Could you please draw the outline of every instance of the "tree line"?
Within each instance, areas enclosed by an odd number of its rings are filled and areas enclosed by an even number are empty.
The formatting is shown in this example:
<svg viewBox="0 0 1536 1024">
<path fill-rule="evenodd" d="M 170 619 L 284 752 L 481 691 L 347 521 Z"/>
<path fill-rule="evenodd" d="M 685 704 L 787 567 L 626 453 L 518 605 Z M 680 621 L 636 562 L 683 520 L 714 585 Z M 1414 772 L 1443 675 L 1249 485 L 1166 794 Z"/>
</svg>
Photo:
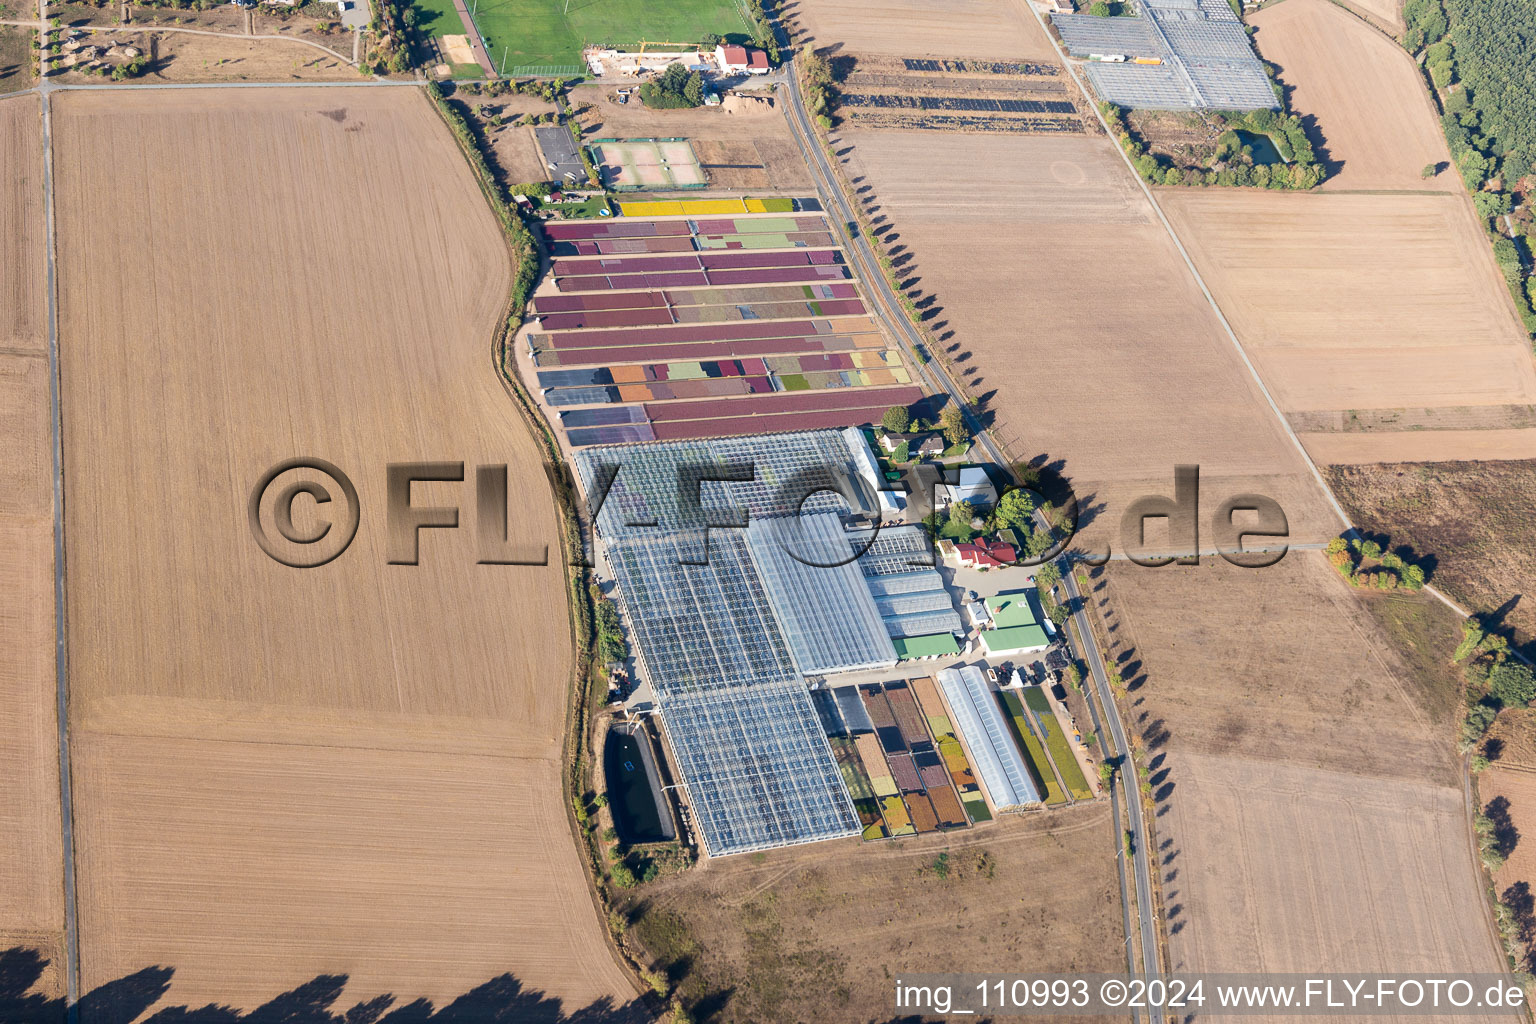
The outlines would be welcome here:
<svg viewBox="0 0 1536 1024">
<path fill-rule="evenodd" d="M 1536 335 L 1536 278 L 1529 274 L 1536 221 L 1526 219 L 1510 234 L 1500 220 L 1515 212 L 1514 184 L 1536 169 L 1536 83 L 1531 70 L 1536 64 L 1536 33 L 1532 29 L 1529 0 L 1408 0 L 1404 12 L 1407 29 L 1404 45 L 1420 59 L 1442 109 L 1441 123 L 1456 171 L 1493 239 L 1494 255 L 1527 331 Z M 1426 178 L 1439 170 L 1432 164 L 1424 169 Z"/>
</svg>

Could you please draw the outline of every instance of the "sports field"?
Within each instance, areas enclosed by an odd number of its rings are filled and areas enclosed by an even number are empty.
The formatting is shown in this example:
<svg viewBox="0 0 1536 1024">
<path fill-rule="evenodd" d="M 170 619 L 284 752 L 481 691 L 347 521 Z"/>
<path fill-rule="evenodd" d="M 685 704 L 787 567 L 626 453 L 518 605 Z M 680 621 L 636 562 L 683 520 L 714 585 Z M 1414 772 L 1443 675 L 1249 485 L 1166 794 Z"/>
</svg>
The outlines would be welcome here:
<svg viewBox="0 0 1536 1024">
<path fill-rule="evenodd" d="M 585 45 L 610 45 L 626 49 L 644 41 L 692 46 L 709 33 L 725 36 L 747 34 L 749 26 L 735 0 L 669 0 L 664 4 L 643 0 L 519 0 L 481 0 L 472 12 L 492 62 L 500 69 L 505 58 L 506 73 L 582 74 L 581 52 Z"/>
</svg>

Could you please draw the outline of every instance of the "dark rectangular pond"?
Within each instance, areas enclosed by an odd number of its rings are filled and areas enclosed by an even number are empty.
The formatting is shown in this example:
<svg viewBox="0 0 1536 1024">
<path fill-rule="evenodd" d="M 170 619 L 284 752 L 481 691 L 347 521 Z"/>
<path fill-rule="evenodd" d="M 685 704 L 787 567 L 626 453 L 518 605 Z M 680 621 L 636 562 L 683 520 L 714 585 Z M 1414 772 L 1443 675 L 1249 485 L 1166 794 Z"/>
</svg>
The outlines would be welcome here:
<svg viewBox="0 0 1536 1024">
<path fill-rule="evenodd" d="M 1267 165 L 1280 164 L 1285 162 L 1280 152 L 1268 134 L 1239 130 L 1235 130 L 1236 134 L 1242 147 L 1248 149 L 1255 165 Z"/>
<path fill-rule="evenodd" d="M 671 841 L 675 836 L 675 828 L 665 802 L 649 738 L 637 723 L 624 723 L 613 726 L 607 734 L 604 753 L 605 774 L 609 804 L 621 842 L 631 844 Z"/>
</svg>

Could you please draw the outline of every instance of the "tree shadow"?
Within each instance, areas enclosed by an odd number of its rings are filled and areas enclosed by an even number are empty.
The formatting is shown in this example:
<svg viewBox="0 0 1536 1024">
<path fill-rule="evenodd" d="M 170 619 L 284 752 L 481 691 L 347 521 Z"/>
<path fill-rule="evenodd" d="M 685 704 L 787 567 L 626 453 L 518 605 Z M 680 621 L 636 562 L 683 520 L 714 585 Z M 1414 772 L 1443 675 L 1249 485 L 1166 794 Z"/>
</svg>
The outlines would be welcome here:
<svg viewBox="0 0 1536 1024">
<path fill-rule="evenodd" d="M 1499 854 L 1506 859 L 1515 851 L 1521 837 L 1520 833 L 1511 817 L 1509 800 L 1503 796 L 1498 796 L 1488 803 L 1484 809 L 1484 814 L 1492 824 L 1492 838 Z"/>
<path fill-rule="evenodd" d="M 349 979 L 346 974 L 320 975 L 247 1012 L 217 1002 L 194 1008 L 182 1004 L 155 1008 L 169 991 L 174 968 L 161 966 L 148 967 L 83 993 L 72 1011 L 62 999 L 34 992 L 50 962 L 38 949 L 20 946 L 0 951 L 0 1021 L 9 1024 L 127 1024 L 142 1020 L 142 1024 L 637 1024 L 654 1019 L 639 999 L 620 1004 L 607 997 L 567 1013 L 560 999 L 528 987 L 508 972 L 471 989 L 439 1008 L 426 998 L 396 1006 L 396 997 L 386 993 L 344 1008 L 337 1006 Z"/>
</svg>

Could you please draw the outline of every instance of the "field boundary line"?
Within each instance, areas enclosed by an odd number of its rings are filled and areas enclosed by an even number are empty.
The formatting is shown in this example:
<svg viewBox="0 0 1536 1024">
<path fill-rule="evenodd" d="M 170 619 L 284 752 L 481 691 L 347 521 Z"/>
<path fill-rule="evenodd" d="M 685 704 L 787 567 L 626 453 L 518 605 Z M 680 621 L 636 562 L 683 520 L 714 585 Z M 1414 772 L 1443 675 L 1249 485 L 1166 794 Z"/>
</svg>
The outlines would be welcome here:
<svg viewBox="0 0 1536 1024">
<path fill-rule="evenodd" d="M 56 705 L 58 742 L 65 939 L 66 1011 L 73 1022 L 79 995 L 79 959 L 74 857 L 72 785 L 69 734 L 67 579 L 65 532 L 64 456 L 62 443 L 63 421 L 61 390 L 61 364 L 58 341 L 58 298 L 50 89 L 39 89 L 42 142 L 45 243 L 45 289 L 47 304 L 47 318 L 52 461 Z"/>
</svg>

